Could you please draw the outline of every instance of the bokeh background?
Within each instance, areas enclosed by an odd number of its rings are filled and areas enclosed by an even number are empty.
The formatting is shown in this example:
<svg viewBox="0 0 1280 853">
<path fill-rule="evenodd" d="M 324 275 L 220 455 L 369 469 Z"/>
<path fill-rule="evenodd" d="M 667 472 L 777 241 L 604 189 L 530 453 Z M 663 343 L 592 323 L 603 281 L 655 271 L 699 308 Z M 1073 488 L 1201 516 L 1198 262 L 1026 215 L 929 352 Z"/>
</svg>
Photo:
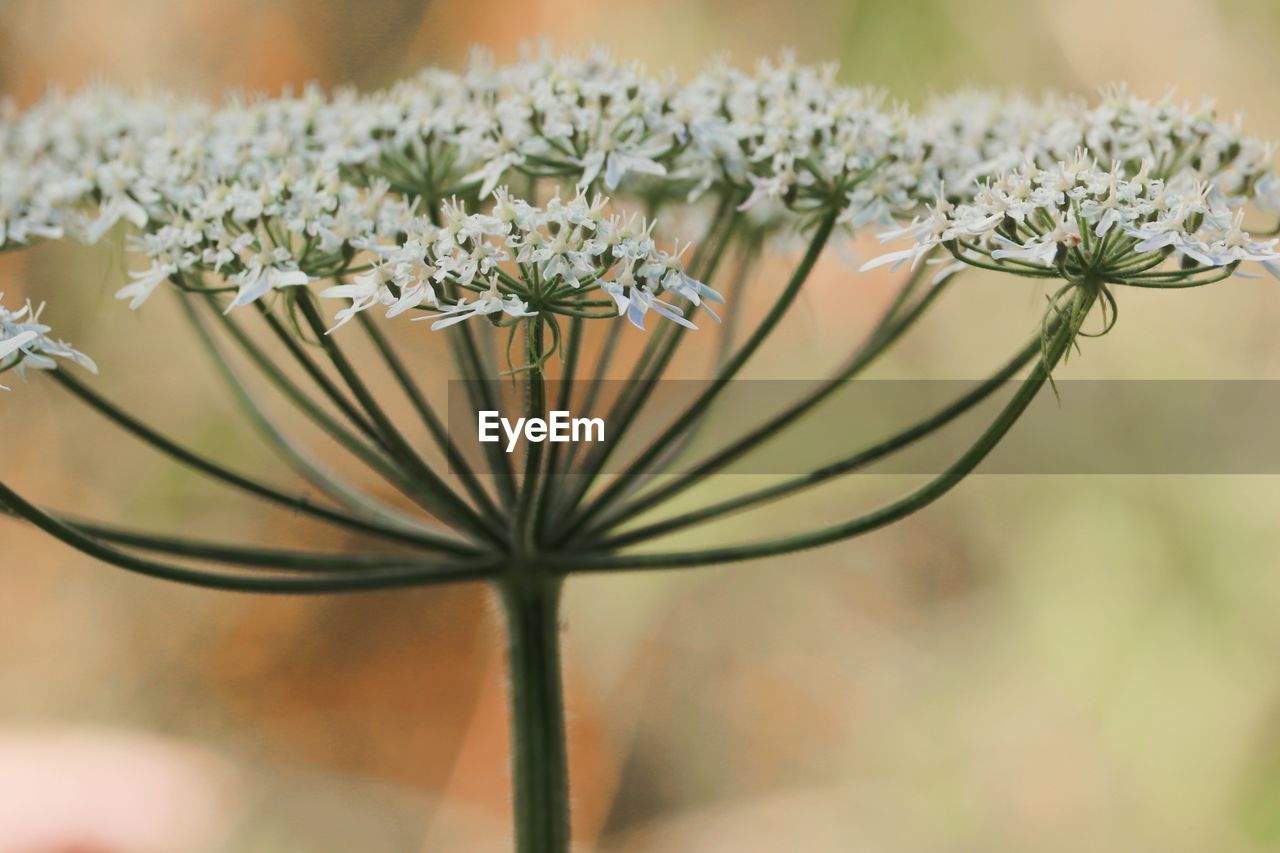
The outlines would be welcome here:
<svg viewBox="0 0 1280 853">
<path fill-rule="evenodd" d="M 931 510 L 875 535 L 783 561 L 690 572 L 573 580 L 564 619 L 577 832 L 583 851 L 1256 851 L 1280 849 L 1280 533 L 1276 477 L 976 476 Z M 323 599 L 259 599 L 175 588 L 101 567 L 15 523 L 0 519 L 0 851 L 499 851 L 509 848 L 505 715 L 498 626 L 484 590 L 472 587 Z M 0 91 L 28 104 L 52 84 L 72 88 L 97 75 L 122 85 L 159 85 L 217 98 L 227 88 L 273 89 L 310 80 L 374 87 L 429 62 L 458 67 L 473 43 L 511 58 L 522 40 L 545 35 L 563 50 L 602 43 L 625 57 L 688 71 L 721 51 L 743 64 L 790 46 L 806 61 L 840 60 L 844 79 L 877 83 L 908 100 L 969 83 L 1035 92 L 1048 86 L 1083 94 L 1116 79 L 1147 95 L 1215 96 L 1224 114 L 1244 110 L 1253 133 L 1279 138 L 1280 6 L 1265 0 L 967 0 L 592 2 L 588 0 L 0 0 Z M 149 418 L 244 466 L 276 465 L 242 427 L 165 299 L 134 315 L 111 299 L 122 265 L 110 251 L 51 246 L 1 259 L 0 291 L 52 300 L 51 321 L 104 367 L 97 386 Z M 307 545 L 312 533 L 157 461 L 39 380 L 0 400 L 0 473 L 21 490 L 78 513 L 197 534 Z M 1087 346 L 1061 375 L 1097 378 L 1280 378 L 1280 289 L 1273 280 L 1237 280 L 1191 293 L 1123 294 L 1118 329 Z M 978 378 L 1031 329 L 1041 303 L 1020 283 L 970 274 L 878 371 L 882 376 Z M 893 286 L 890 276 L 861 276 L 832 252 L 754 376 L 813 378 L 851 346 Z M 728 539 L 839 517 L 868 484 L 842 485 L 794 508 L 730 522 L 715 534 Z M 448 375 L 439 346 L 412 330 L 402 337 L 424 376 Z M 756 292 L 766 293 L 787 259 L 762 269 Z M 1118 431 L 1160 429 L 1160 424 L 1119 423 Z"/>
</svg>

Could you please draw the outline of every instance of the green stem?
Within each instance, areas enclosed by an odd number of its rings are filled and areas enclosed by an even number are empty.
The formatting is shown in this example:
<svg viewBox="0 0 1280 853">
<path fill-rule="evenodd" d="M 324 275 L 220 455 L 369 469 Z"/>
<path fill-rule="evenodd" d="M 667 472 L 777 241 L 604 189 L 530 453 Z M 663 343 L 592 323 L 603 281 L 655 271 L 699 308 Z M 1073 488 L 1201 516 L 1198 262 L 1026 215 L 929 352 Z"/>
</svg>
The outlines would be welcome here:
<svg viewBox="0 0 1280 853">
<path fill-rule="evenodd" d="M 942 292 L 952 277 L 934 286 L 907 311 L 902 313 L 909 297 L 923 279 L 926 269 L 922 263 L 902 287 L 897 297 L 867 338 L 838 373 L 799 401 L 755 429 L 722 448 L 679 477 L 629 503 L 624 504 L 584 532 L 584 539 L 604 532 L 684 492 L 781 433 L 791 424 L 821 404 L 870 365 L 916 321 Z"/>
<path fill-rule="evenodd" d="M 348 421 L 353 426 L 362 434 L 390 453 L 392 449 L 386 444 L 370 422 L 364 417 L 320 368 L 295 338 L 265 304 L 260 301 L 254 305 L 271 331 L 298 363 L 315 384 Z"/>
<path fill-rule="evenodd" d="M 756 491 L 739 494 L 721 501 L 591 543 L 591 548 L 614 549 L 670 534 L 689 527 L 701 524 L 811 488 L 864 467 L 914 443 L 943 428 L 988 398 L 1005 383 L 1009 381 L 1042 350 L 1042 343 L 1038 335 L 1000 370 L 977 386 L 934 414 L 862 451 L 813 471 Z"/>
<path fill-rule="evenodd" d="M 495 391 L 497 384 L 476 341 L 468 324 L 462 323 L 449 330 L 448 341 L 459 375 L 473 411 L 488 410 L 500 410 L 499 398 Z M 506 506 L 514 507 L 517 499 L 515 477 L 509 456 L 495 443 L 485 443 L 485 451 L 498 493 Z"/>
<path fill-rule="evenodd" d="M 388 416 L 333 337 L 326 334 L 323 320 L 309 293 L 299 294 L 297 304 L 330 360 L 370 419 L 397 462 L 411 475 L 421 506 L 494 543 L 501 543 L 501 534 L 494 520 L 475 511 L 458 495 L 425 463 Z"/>
<path fill-rule="evenodd" d="M 611 406 L 606 420 L 615 435 L 624 435 L 656 387 L 656 380 L 663 376 L 685 337 L 686 328 L 675 324 L 664 324 L 650 336 L 626 383 Z M 710 283 L 736 232 L 741 216 L 735 209 L 734 195 L 730 194 L 723 198 L 706 236 L 700 243 L 688 267 L 692 274 L 705 283 Z M 606 442 L 588 452 L 581 475 L 575 477 L 576 484 L 565 492 L 565 498 L 558 508 L 561 513 L 575 512 L 607 464 L 618 442 Z"/>
<path fill-rule="evenodd" d="M 381 450 L 365 443 L 360 437 L 348 430 L 290 380 L 269 355 L 260 348 L 232 317 L 219 310 L 210 299 L 205 302 L 241 351 L 278 392 L 335 442 L 411 500 L 418 504 L 419 491 L 414 481 Z"/>
<path fill-rule="evenodd" d="M 466 543 L 428 533 L 394 529 L 355 517 L 349 513 L 318 505 L 237 473 L 168 439 L 95 393 L 64 371 L 49 371 L 53 379 L 100 413 L 133 435 L 183 464 L 222 482 L 266 500 L 312 516 L 334 525 L 358 532 L 454 554 L 474 554 L 474 547 Z"/>
<path fill-rule="evenodd" d="M 480 483 L 465 457 L 450 439 L 446 429 L 407 367 L 375 323 L 363 312 L 359 312 L 357 318 L 392 372 L 437 445 L 445 454 L 451 468 L 457 475 L 481 513 L 495 517 L 499 515 L 498 509 Z"/>
<path fill-rule="evenodd" d="M 492 393 L 493 372 L 476 343 L 469 324 L 463 323 L 451 330 L 447 338 L 449 348 L 473 411 L 501 409 Z M 517 501 L 515 474 L 507 454 L 495 443 L 485 443 L 485 451 L 500 500 L 506 507 L 513 508 Z M 426 209 L 432 223 L 438 227 L 442 224 L 440 200 L 446 196 L 439 195 L 427 201 Z"/>
<path fill-rule="evenodd" d="M 605 327 L 605 338 L 600 347 L 592 374 L 587 383 L 580 409 L 584 417 L 596 417 L 598 398 L 603 385 L 608 380 L 610 368 L 622 337 L 620 324 L 610 324 Z M 567 486 L 576 481 L 576 465 L 581 444 L 573 443 L 568 447 L 560 472 L 567 478 L 561 483 L 562 491 L 552 509 L 558 512 L 563 506 L 562 498 L 568 490 Z"/>
<path fill-rule="evenodd" d="M 580 351 L 584 334 L 584 322 L 576 318 L 570 322 L 565 349 L 555 408 L 562 411 L 569 411 L 576 386 Z M 538 501 L 537 513 L 540 532 L 545 532 L 545 523 L 567 479 L 560 476 L 562 472 L 563 457 L 567 452 L 562 449 L 562 444 L 554 442 L 549 449 L 545 466 L 544 483 Z"/>
<path fill-rule="evenodd" d="M 558 557 L 560 569 L 570 571 L 609 571 L 676 568 L 712 565 L 793 553 L 851 538 L 888 525 L 920 510 L 949 492 L 980 464 L 1016 422 L 1049 378 L 1052 370 L 1069 350 L 1090 308 L 1098 296 L 1099 284 L 1086 282 L 1078 288 L 1070 313 L 1056 318 L 1042 358 L 1008 403 L 972 446 L 943 473 L 912 493 L 871 513 L 831 527 L 796 535 L 742 545 L 691 551 L 621 555 L 568 552 Z"/>
<path fill-rule="evenodd" d="M 514 519 L 516 550 L 526 555 L 530 554 L 537 548 L 538 528 L 538 510 L 541 505 L 539 493 L 542 486 L 543 442 L 527 441 L 524 475 L 521 479 L 517 511 Z M 529 371 L 527 386 L 526 415 L 527 419 L 543 418 L 546 413 L 546 384 L 542 366 Z M 527 342 L 529 357 L 533 362 L 540 358 L 544 342 L 544 328 L 541 322 L 528 323 Z"/>
<path fill-rule="evenodd" d="M 79 551 L 107 563 L 141 575 L 201 587 L 244 592 L 310 594 L 415 586 L 427 583 L 455 582 L 487 579 L 494 575 L 494 558 L 476 558 L 472 560 L 431 564 L 406 560 L 403 565 L 341 573 L 295 573 L 237 572 L 197 569 L 150 560 L 114 548 L 45 513 L 0 481 L 0 504 L 45 532 Z"/>
<path fill-rule="evenodd" d="M 351 572 L 374 568 L 403 566 L 414 561 L 403 555 L 354 553 L 350 554 L 297 551 L 250 546 L 230 545 L 185 537 L 145 532 L 97 522 L 77 519 L 61 514 L 52 515 L 85 535 L 113 544 L 173 556 L 237 566 L 270 569 L 303 570 L 314 572 Z"/>
<path fill-rule="evenodd" d="M 559 607 L 562 579 L 532 566 L 512 567 L 505 580 L 499 582 L 508 630 L 515 853 L 566 853 L 570 849 L 568 768 L 559 643 Z"/>
<path fill-rule="evenodd" d="M 720 338 L 717 345 L 712 369 L 718 371 L 724 367 L 731 355 L 736 332 L 745 312 L 739 309 L 745 304 L 743 291 L 763 245 L 759 239 L 746 241 L 738 263 L 729 284 L 724 290 L 725 295 L 732 301 L 735 308 L 726 310 L 723 324 L 719 330 Z M 660 458 L 653 462 L 651 473 L 657 475 L 667 472 L 670 468 L 699 437 L 710 422 L 704 417 L 667 449 Z M 636 489 L 640 488 L 645 484 L 634 480 L 628 496 Z"/>
<path fill-rule="evenodd" d="M 430 531 L 423 521 L 410 518 L 368 496 L 325 467 L 299 446 L 274 422 L 233 368 L 189 299 L 181 298 L 177 301 L 190 322 L 198 340 L 214 364 L 217 371 L 246 416 L 269 444 L 281 453 L 287 463 L 308 482 L 336 502 L 371 521 L 410 531 Z"/>
<path fill-rule="evenodd" d="M 838 211 L 833 211 L 822 220 L 811 240 L 808 248 L 784 290 L 750 336 L 721 370 L 702 395 L 693 403 L 659 436 L 583 511 L 573 520 L 558 540 L 557 544 L 568 541 L 625 492 L 630 482 L 645 471 L 648 460 L 659 458 L 664 448 L 677 439 L 700 418 L 741 370 L 782 320 L 818 261 L 835 226 Z"/>
<path fill-rule="evenodd" d="M 1215 283 L 1230 277 L 1234 272 L 1234 266 L 1200 279 L 1176 277 L 1164 278 L 1138 276 L 1109 279 L 1112 283 L 1133 287 L 1159 289 L 1175 289 L 1197 287 Z"/>
</svg>

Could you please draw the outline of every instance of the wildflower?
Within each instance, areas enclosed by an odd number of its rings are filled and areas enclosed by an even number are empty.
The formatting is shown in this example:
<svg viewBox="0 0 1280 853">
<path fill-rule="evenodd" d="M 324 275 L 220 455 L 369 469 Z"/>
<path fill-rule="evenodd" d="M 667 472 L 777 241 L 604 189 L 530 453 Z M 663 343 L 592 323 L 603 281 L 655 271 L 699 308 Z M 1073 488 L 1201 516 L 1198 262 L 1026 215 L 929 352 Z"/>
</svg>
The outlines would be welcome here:
<svg viewBox="0 0 1280 853">
<path fill-rule="evenodd" d="M 910 166 L 916 178 L 904 184 L 920 205 L 930 202 L 945 184 L 952 202 L 966 202 L 992 179 L 1028 163 L 1045 170 L 1077 157 L 1076 151 L 1103 164 L 1119 163 L 1124 173 L 1135 178 L 1145 162 L 1149 177 L 1169 185 L 1202 184 L 1218 203 L 1234 208 L 1253 201 L 1262 210 L 1280 210 L 1280 186 L 1272 173 L 1273 144 L 1244 135 L 1238 115 L 1227 120 L 1217 117 L 1211 103 L 1177 102 L 1170 93 L 1155 101 L 1132 95 L 1124 86 L 1106 86 L 1095 100 L 1050 95 L 1038 100 L 968 90 L 933 101 L 909 121 L 907 137 L 885 174 Z M 1115 223 L 1115 213 L 1094 226 L 1106 231 Z"/>
<path fill-rule="evenodd" d="M 38 337 L 37 333 L 31 330 L 27 330 L 18 333 L 11 337 L 0 341 L 0 360 L 7 357 L 33 341 Z"/>
<path fill-rule="evenodd" d="M 86 226 L 84 233 L 85 242 L 96 243 L 114 226 L 121 220 L 126 220 L 141 230 L 147 224 L 149 217 L 144 207 L 126 193 L 116 193 L 98 208 L 98 217 Z"/>
<path fill-rule="evenodd" d="M 750 195 L 739 205 L 738 210 L 743 211 L 749 210 L 764 201 L 781 199 L 798 182 L 798 177 L 789 164 L 783 164 L 776 168 L 774 174 L 763 176 L 751 174 L 747 176 L 752 188 Z"/>
<path fill-rule="evenodd" d="M 615 302 L 620 316 L 625 316 L 634 326 L 642 331 L 646 330 L 645 321 L 647 313 L 651 309 L 661 316 L 684 327 L 695 330 L 697 326 L 684 317 L 680 309 L 661 300 L 647 287 L 636 282 L 629 268 L 616 281 L 604 283 L 603 289 Z"/>
<path fill-rule="evenodd" d="M 528 311 L 528 305 L 514 294 L 503 295 L 499 290 L 495 281 L 475 300 L 459 299 L 456 305 L 439 310 L 440 319 L 436 319 L 432 324 L 432 330 L 438 330 L 454 325 L 472 317 L 489 315 L 501 312 L 513 318 L 535 316 L 538 312 Z M 417 320 L 432 319 L 426 316 Z"/>
<path fill-rule="evenodd" d="M 68 97 L 54 92 L 24 112 L 0 104 L 0 251 L 67 236 L 93 244 L 128 225 L 129 280 L 116 294 L 137 309 L 164 283 L 225 299 L 227 312 L 312 284 L 335 310 L 330 333 L 376 309 L 391 317 L 412 313 L 438 331 L 478 317 L 509 331 L 507 356 L 523 331 L 531 410 L 548 401 L 541 371 L 559 347 L 584 339 L 584 321 L 623 319 L 643 331 L 652 317 L 688 329 L 725 299 L 703 279 L 740 261 L 743 277 L 764 242 L 811 230 L 808 246 L 759 326 L 720 354 L 716 381 L 605 483 L 610 448 L 583 455 L 531 448 L 522 476 L 512 467 L 490 485 L 475 476 L 403 361 L 375 334 L 373 342 L 457 477 L 444 479 L 380 405 L 333 337 L 319 340 L 340 384 L 287 335 L 303 333 L 296 324 L 273 325 L 316 387 L 294 389 L 237 326 L 234 341 L 320 428 L 423 511 L 424 524 L 315 465 L 225 369 L 249 415 L 328 501 L 313 502 L 183 449 L 103 401 L 89 400 L 142 439 L 218 480 L 345 530 L 398 544 L 392 555 L 309 554 L 181 541 L 46 516 L 3 484 L 3 504 L 85 551 L 146 574 L 231 588 L 311 591 L 483 578 L 497 585 L 514 624 L 539 628 L 512 632 L 513 683 L 529 686 L 539 707 L 517 708 L 515 742 L 555 744 L 561 727 L 554 684 L 555 611 L 563 574 L 582 569 L 671 568 L 788 553 L 858 535 L 912 513 L 944 494 L 974 468 L 1028 406 L 1096 305 L 1110 329 L 1119 306 L 1109 286 L 1186 287 L 1220 280 L 1255 262 L 1280 275 L 1279 244 L 1245 229 L 1245 208 L 1280 213 L 1280 185 L 1268 143 L 1245 136 L 1239 117 L 1220 118 L 1211 104 L 1145 99 L 1111 86 L 1092 99 L 961 92 L 912 112 L 875 89 L 842 85 L 833 65 L 803 65 L 786 53 L 745 70 L 715 61 L 689 79 L 653 75 L 601 52 L 562 57 L 541 49 L 503 66 L 479 52 L 461 72 L 428 70 L 378 91 L 306 89 L 276 97 L 236 94 L 216 104 L 158 95 L 135 97 L 98 85 Z M 739 546 L 669 552 L 628 547 L 807 489 L 929 434 L 972 407 L 1034 355 L 1034 343 L 983 386 L 897 438 L 781 484 L 640 525 L 630 524 L 781 433 L 900 337 L 937 294 L 918 292 L 926 272 L 936 285 L 969 266 L 1067 282 L 1051 298 L 1041 331 L 1041 362 L 974 444 L 938 477 L 871 513 L 806 532 Z M 909 265 L 916 270 L 867 343 L 832 380 L 657 488 L 644 485 L 705 420 L 724 389 L 759 354 L 830 245 L 836 222 L 853 232 L 875 224 L 888 250 L 862 267 Z M 516 771 L 518 820 L 519 849 L 567 848 L 563 761 Z M 42 324 L 39 308 L 0 311 L 0 371 L 95 365 Z M 659 378 L 677 356 L 677 335 L 652 338 L 635 376 Z M 468 341 L 456 351 L 463 374 L 479 376 L 489 359 Z M 689 246 L 670 239 L 705 233 L 696 276 L 683 265 Z M 332 403 L 334 419 L 314 407 L 311 389 Z M 566 393 L 581 359 L 563 360 Z"/>
<path fill-rule="evenodd" d="M 669 254 L 658 249 L 652 235 L 654 224 L 637 215 L 607 214 L 608 199 L 578 194 L 566 200 L 557 195 L 540 208 L 513 196 L 506 187 L 496 187 L 492 212 L 468 212 L 463 204 L 454 200 L 443 205 L 440 226 L 418 219 L 405 225 L 403 242 L 370 247 L 379 260 L 373 269 L 321 293 L 322 297 L 351 300 L 337 315 L 337 328 L 359 312 L 383 305 L 389 318 L 414 308 L 432 312 L 432 329 L 442 329 L 471 317 L 502 314 L 514 320 L 540 315 L 575 314 L 592 293 L 602 291 L 613 300 L 619 314 L 644 329 L 643 318 L 650 309 L 675 322 L 691 326 L 680 309 L 656 297 L 658 292 L 670 292 L 698 306 L 723 301 L 723 296 L 685 273 L 680 257 L 684 250 Z"/>
<path fill-rule="evenodd" d="M 351 283 L 333 286 L 321 292 L 321 298 L 338 298 L 352 300 L 350 305 L 336 312 L 336 324 L 328 330 L 331 332 L 344 325 L 360 312 L 379 304 L 388 306 L 387 317 L 393 317 L 411 308 L 426 304 L 439 305 L 435 292 L 428 277 L 431 268 L 425 268 L 416 274 L 411 264 L 404 261 L 382 261 L 369 271 L 354 277 Z"/>
<path fill-rule="evenodd" d="M 714 311 L 704 305 L 707 301 L 721 304 L 725 302 L 723 295 L 705 284 L 696 280 L 687 274 L 681 262 L 681 257 L 691 246 L 687 244 L 671 253 L 660 252 L 640 269 L 640 275 L 661 287 L 665 291 L 671 292 L 687 300 L 696 306 L 704 307 L 708 314 L 719 323 L 719 318 Z M 620 305 L 620 312 L 624 308 Z"/>
<path fill-rule="evenodd" d="M 1121 86 L 1107 87 L 1094 99 L 1008 96 L 968 91 L 932 101 L 917 114 L 888 102 L 881 91 L 839 84 L 834 65 L 803 65 L 787 53 L 742 70 L 717 60 L 687 80 L 658 76 L 599 51 L 569 57 L 538 49 L 505 66 L 479 52 L 460 73 L 431 69 L 379 91 L 325 93 L 316 86 L 275 98 L 235 95 L 219 105 L 155 94 L 137 98 L 98 84 L 69 97 L 56 93 L 0 124 L 0 251 L 66 235 L 94 243 L 122 222 L 136 231 L 127 244 L 138 261 L 117 295 L 138 309 L 161 284 L 193 278 L 236 288 L 229 310 L 251 304 L 274 290 L 325 281 L 324 295 L 350 300 L 335 322 L 380 305 L 389 315 L 477 304 L 495 286 L 505 304 L 545 316 L 579 311 L 593 294 L 633 319 L 649 311 L 678 317 L 721 301 L 718 293 L 687 275 L 657 248 L 652 224 L 620 213 L 587 189 L 602 185 L 620 201 L 640 195 L 662 209 L 709 192 L 747 212 L 746 223 L 761 235 L 777 233 L 801 216 L 833 211 L 852 230 L 880 224 L 913 243 L 874 262 L 918 264 L 944 244 L 972 260 L 1077 274 L 1098 245 L 1106 245 L 1112 273 L 1123 273 L 1122 259 L 1162 252 L 1200 268 L 1270 261 L 1271 246 L 1231 224 L 1242 205 L 1280 212 L 1280 183 L 1271 166 L 1272 145 L 1245 135 L 1239 117 L 1219 118 L 1211 104 L 1137 97 Z M 503 185 L 515 174 L 552 194 L 544 206 L 513 196 Z M 478 193 L 478 204 L 444 199 L 453 190 Z"/>
<path fill-rule="evenodd" d="M 310 281 L 310 275 L 296 268 L 296 262 L 292 260 L 286 250 L 278 248 L 271 252 L 251 259 L 243 270 L 228 277 L 230 283 L 238 285 L 239 289 L 235 297 L 228 307 L 227 311 L 253 303 L 274 289 L 305 285 Z"/>
<path fill-rule="evenodd" d="M 64 359 L 77 364 L 93 373 L 97 373 L 97 367 L 91 359 L 64 342 L 49 336 L 50 327 L 41 322 L 42 306 L 36 308 L 29 302 L 15 312 L 4 307 L 3 300 L 4 294 L 0 292 L 0 374 L 13 368 L 21 377 L 27 369 L 44 370 L 56 369 L 58 365 L 57 359 Z M 6 386 L 0 385 L 0 389 L 9 390 Z"/>
<path fill-rule="evenodd" d="M 656 159 L 671 149 L 669 143 L 653 140 L 637 144 L 629 141 L 620 142 L 606 136 L 598 149 L 592 151 L 582 158 L 575 158 L 574 162 L 582 167 L 582 174 L 578 182 L 579 191 L 584 190 L 592 185 L 603 169 L 605 178 L 604 183 L 608 189 L 615 190 L 628 173 L 661 176 L 667 173 L 666 167 Z"/>
<path fill-rule="evenodd" d="M 154 261 L 146 271 L 129 273 L 130 283 L 116 291 L 115 297 L 122 300 L 129 299 L 129 307 L 135 311 L 143 304 L 162 283 L 179 272 L 177 265 Z"/>
<path fill-rule="evenodd" d="M 913 246 L 872 259 L 863 269 L 909 260 L 915 263 L 941 245 L 960 261 L 979 266 L 994 265 L 1029 274 L 1056 275 L 1074 282 L 1089 278 L 1102 282 L 1154 286 L 1172 281 L 1197 282 L 1196 273 L 1222 268 L 1229 275 L 1242 262 L 1259 262 L 1276 269 L 1278 240 L 1256 241 L 1243 228 L 1243 210 L 1228 206 L 1223 195 L 1183 174 L 1170 181 L 1154 177 L 1152 161 L 1141 161 L 1132 173 L 1119 161 L 1103 172 L 1082 151 L 1048 169 L 1029 162 L 980 186 L 969 203 L 953 205 L 941 198 L 930 210 L 928 217 L 887 236 L 912 238 Z M 1178 260 L 1177 271 L 1159 269 L 1169 260 Z"/>
</svg>

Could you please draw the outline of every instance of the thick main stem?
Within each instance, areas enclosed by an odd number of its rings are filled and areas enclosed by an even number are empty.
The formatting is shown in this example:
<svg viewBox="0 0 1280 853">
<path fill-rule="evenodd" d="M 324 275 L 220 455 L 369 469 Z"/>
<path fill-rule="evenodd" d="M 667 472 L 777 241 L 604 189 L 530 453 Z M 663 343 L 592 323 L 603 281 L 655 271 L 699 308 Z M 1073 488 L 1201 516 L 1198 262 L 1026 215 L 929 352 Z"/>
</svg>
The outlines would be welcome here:
<svg viewBox="0 0 1280 853">
<path fill-rule="evenodd" d="M 570 839 L 567 750 L 560 664 L 558 617 L 562 578 L 540 568 L 523 566 L 515 568 L 499 582 L 507 624 L 510 697 L 515 850 L 519 853 L 567 853 Z"/>
</svg>

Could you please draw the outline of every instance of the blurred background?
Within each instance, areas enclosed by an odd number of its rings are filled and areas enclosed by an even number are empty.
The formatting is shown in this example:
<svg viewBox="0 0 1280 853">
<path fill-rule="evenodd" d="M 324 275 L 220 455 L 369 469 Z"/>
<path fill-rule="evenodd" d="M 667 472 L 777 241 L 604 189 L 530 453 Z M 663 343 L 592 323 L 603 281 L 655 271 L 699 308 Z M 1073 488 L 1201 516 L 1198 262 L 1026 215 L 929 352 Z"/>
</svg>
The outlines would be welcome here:
<svg viewBox="0 0 1280 853">
<path fill-rule="evenodd" d="M 975 476 L 931 510 L 870 536 L 779 563 L 572 581 L 564 614 L 576 832 L 584 851 L 1256 851 L 1280 849 L 1280 531 L 1276 477 Z M 496 614 L 480 587 L 313 599 L 252 598 L 176 588 L 97 565 L 18 524 L 0 519 L 0 851 L 498 851 L 509 849 L 504 689 Z M 840 60 L 844 80 L 873 82 L 910 101 L 969 83 L 1036 92 L 1048 86 L 1083 94 L 1120 79 L 1144 95 L 1215 96 L 1223 114 L 1244 111 L 1254 134 L 1280 138 L 1280 111 L 1269 83 L 1280 75 L 1280 6 L 1263 0 L 1026 1 L 854 0 L 601 3 L 584 0 L 188 0 L 0 0 L 0 91 L 27 105 L 53 84 L 73 89 L 93 77 L 217 97 L 228 88 L 276 89 L 310 80 L 375 87 L 428 63 L 458 67 L 473 43 L 512 58 L 520 41 L 544 35 L 566 51 L 597 42 L 652 66 L 691 70 L 724 51 L 741 64 L 790 46 L 806 61 Z M 134 314 L 110 298 L 123 273 L 119 255 L 58 245 L 0 257 L 0 292 L 51 300 L 50 322 L 103 366 L 95 387 L 149 419 L 244 467 L 278 465 L 242 426 L 165 298 Z M 0 399 L 1 473 L 17 489 L 75 513 L 197 535 L 314 545 L 313 533 L 156 460 L 44 381 Z M 1124 293 L 1117 330 L 1087 345 L 1060 375 L 1096 378 L 1280 379 L 1280 289 L 1273 280 L 1240 280 L 1186 293 Z M 1035 323 L 1042 301 L 1019 282 L 968 274 L 879 370 L 881 376 L 971 379 L 985 375 Z M 850 348 L 894 286 L 891 274 L 860 276 L 832 251 L 754 376 L 814 378 Z M 744 538 L 847 515 L 849 503 L 885 485 L 862 480 L 775 512 L 729 521 L 715 537 Z M 398 330 L 424 375 L 448 375 L 439 345 L 415 328 Z M 788 258 L 760 271 L 762 299 Z"/>
</svg>

